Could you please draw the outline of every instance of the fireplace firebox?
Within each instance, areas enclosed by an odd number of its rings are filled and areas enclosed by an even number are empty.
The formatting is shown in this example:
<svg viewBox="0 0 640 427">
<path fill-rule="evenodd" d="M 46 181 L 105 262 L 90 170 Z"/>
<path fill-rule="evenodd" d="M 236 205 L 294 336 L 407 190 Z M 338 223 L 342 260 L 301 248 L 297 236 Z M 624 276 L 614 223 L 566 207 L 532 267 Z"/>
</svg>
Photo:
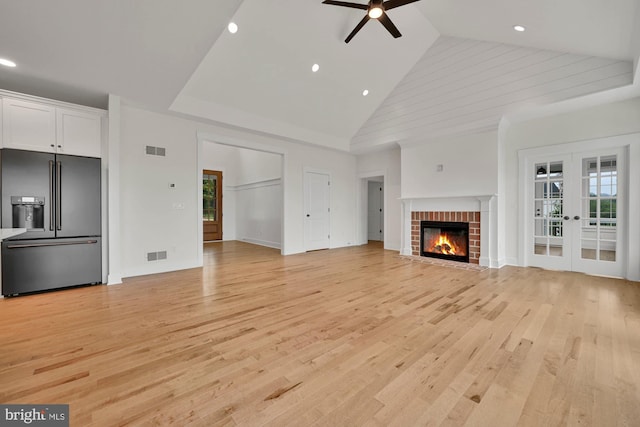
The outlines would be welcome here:
<svg viewBox="0 0 640 427">
<path fill-rule="evenodd" d="M 421 239 L 420 254 L 423 256 L 462 262 L 469 263 L 469 223 L 465 222 L 425 221 L 421 221 L 421 229 L 420 233 Z"/>
</svg>

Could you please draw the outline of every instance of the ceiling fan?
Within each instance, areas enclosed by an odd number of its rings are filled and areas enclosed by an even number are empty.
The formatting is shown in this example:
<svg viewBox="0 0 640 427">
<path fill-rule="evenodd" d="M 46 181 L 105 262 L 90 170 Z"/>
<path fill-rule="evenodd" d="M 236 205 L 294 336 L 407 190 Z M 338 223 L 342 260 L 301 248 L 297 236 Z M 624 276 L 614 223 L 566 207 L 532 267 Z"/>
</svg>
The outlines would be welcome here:
<svg viewBox="0 0 640 427">
<path fill-rule="evenodd" d="M 420 0 L 389 0 L 385 1 L 381 0 L 370 0 L 366 5 L 355 3 L 340 1 L 324 0 L 323 4 L 333 5 L 359 9 L 368 11 L 367 13 L 345 40 L 345 43 L 349 43 L 351 40 L 362 28 L 370 19 L 376 19 L 396 38 L 401 37 L 402 35 L 390 19 L 386 13 L 386 11 L 408 4 L 415 2 Z"/>
</svg>

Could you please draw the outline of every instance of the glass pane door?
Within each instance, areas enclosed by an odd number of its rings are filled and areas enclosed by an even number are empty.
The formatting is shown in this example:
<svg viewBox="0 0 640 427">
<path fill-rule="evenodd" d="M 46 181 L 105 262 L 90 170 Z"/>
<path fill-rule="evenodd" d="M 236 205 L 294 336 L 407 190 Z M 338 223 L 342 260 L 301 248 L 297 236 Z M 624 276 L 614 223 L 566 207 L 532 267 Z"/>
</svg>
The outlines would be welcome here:
<svg viewBox="0 0 640 427">
<path fill-rule="evenodd" d="M 575 247 L 573 255 L 573 270 L 594 274 L 599 274 L 615 276 L 622 276 L 622 257 L 620 253 L 620 240 L 624 234 L 621 228 L 623 224 L 621 216 L 624 201 L 621 197 L 621 178 L 624 174 L 622 169 L 624 164 L 622 160 L 624 153 L 621 149 L 577 156 L 574 162 L 575 167 L 580 171 L 580 186 L 579 190 L 580 204 L 580 210 L 574 218 L 575 225 L 578 229 L 573 243 Z"/>
<path fill-rule="evenodd" d="M 609 149 L 601 151 L 577 153 L 549 157 L 543 156 L 530 158 L 527 163 L 529 186 L 527 213 L 527 247 L 528 265 L 551 269 L 558 269 L 623 277 L 623 264 L 620 252 L 621 242 L 625 235 L 621 217 L 625 200 L 621 197 L 624 173 L 624 149 Z"/>
<path fill-rule="evenodd" d="M 563 238 L 565 234 L 563 223 L 565 193 L 563 164 L 562 160 L 554 162 L 544 162 L 536 163 L 534 169 L 534 227 L 533 252 L 537 255 L 562 257 L 565 251 Z"/>
<path fill-rule="evenodd" d="M 617 201 L 618 195 L 617 186 L 617 157 L 613 156 L 603 156 L 584 158 L 582 162 L 582 184 L 581 193 L 582 217 L 581 222 L 580 257 L 584 259 L 615 262 L 616 258 L 617 226 Z"/>
<path fill-rule="evenodd" d="M 203 173 L 203 221 L 217 221 L 217 176 L 214 174 Z"/>
<path fill-rule="evenodd" d="M 567 270 L 571 269 L 571 237 L 572 233 L 571 222 L 566 219 L 571 207 L 570 186 L 572 182 L 570 172 L 572 163 L 570 154 L 551 157 L 546 156 L 529 159 L 527 177 L 529 184 L 527 214 L 527 251 L 528 265 L 550 269 Z"/>
</svg>

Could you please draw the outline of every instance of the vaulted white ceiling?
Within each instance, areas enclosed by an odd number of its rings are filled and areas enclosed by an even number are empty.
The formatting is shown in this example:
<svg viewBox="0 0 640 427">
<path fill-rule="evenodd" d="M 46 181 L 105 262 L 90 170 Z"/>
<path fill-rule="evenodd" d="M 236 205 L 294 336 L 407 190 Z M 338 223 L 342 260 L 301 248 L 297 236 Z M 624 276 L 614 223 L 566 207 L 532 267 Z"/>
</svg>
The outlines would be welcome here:
<svg viewBox="0 0 640 427">
<path fill-rule="evenodd" d="M 386 144 L 495 126 L 503 114 L 532 105 L 550 103 L 631 83 L 634 26 L 638 27 L 638 0 L 484 0 L 423 0 L 388 12 L 404 37 L 394 40 L 378 22 L 369 22 L 348 46 L 342 41 L 363 16 L 362 11 L 326 5 L 319 0 L 190 0 L 184 3 L 173 0 L 58 0 L 54 2 L 25 0 L 0 3 L 0 57 L 9 57 L 19 64 L 15 69 L 0 68 L 0 88 L 90 105 L 105 107 L 107 93 L 119 94 L 130 102 L 158 111 L 173 111 L 294 140 L 345 150 L 361 151 Z M 233 20 L 241 27 L 235 36 L 226 31 L 227 23 Z M 528 27 L 524 34 L 512 31 L 515 23 Z M 318 74 L 310 72 L 313 63 L 321 65 Z"/>
<path fill-rule="evenodd" d="M 393 143 L 414 143 L 446 136 L 496 128 L 502 116 L 533 106 L 553 103 L 630 84 L 634 75 L 631 62 L 488 42 L 442 36 L 364 124 L 352 141 L 351 150 L 358 151 Z"/>
</svg>

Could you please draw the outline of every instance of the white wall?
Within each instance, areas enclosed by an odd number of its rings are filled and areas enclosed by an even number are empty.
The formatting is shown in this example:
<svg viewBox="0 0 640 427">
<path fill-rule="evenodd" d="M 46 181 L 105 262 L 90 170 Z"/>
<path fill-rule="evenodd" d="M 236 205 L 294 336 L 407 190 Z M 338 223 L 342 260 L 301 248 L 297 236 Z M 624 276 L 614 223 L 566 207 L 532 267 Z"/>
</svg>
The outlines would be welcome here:
<svg viewBox="0 0 640 427">
<path fill-rule="evenodd" d="M 125 277 L 197 266 L 197 238 L 198 202 L 195 189 L 197 174 L 195 131 L 193 122 L 161 115 L 122 105 L 121 111 L 120 178 L 121 182 L 120 203 L 121 249 L 122 276 Z M 145 155 L 146 144 L 166 148 L 166 157 Z M 167 250 L 167 260 L 148 262 L 145 253 Z M 174 205 L 182 205 L 184 209 L 174 209 Z M 174 189 L 169 189 L 169 183 L 176 184 Z"/>
<path fill-rule="evenodd" d="M 638 75 L 638 68 L 640 60 L 640 4 L 636 5 L 636 10 L 634 22 L 634 29 L 632 34 L 631 43 L 631 50 L 634 57 L 634 67 L 636 79 Z"/>
<path fill-rule="evenodd" d="M 274 179 L 236 187 L 234 191 L 236 195 L 236 231 L 237 239 L 261 245 L 280 249 L 282 245 L 282 219 L 283 197 L 281 179 Z"/>
<path fill-rule="evenodd" d="M 284 228 L 283 253 L 288 254 L 304 252 L 303 171 L 305 167 L 329 171 L 332 177 L 331 200 L 331 248 L 354 244 L 356 236 L 356 161 L 354 156 L 347 153 L 280 140 L 270 137 L 152 112 L 123 104 L 121 111 L 121 137 L 120 160 L 121 184 L 120 207 L 122 271 L 124 277 L 200 266 L 201 252 L 197 225 L 200 200 L 198 192 L 199 171 L 198 156 L 198 134 L 213 142 L 233 142 L 256 147 L 273 147 L 285 153 L 284 177 Z M 143 151 L 146 145 L 166 147 L 167 157 L 146 156 Z M 146 262 L 145 252 L 167 250 L 167 261 Z M 175 189 L 169 189 L 169 182 L 176 183 Z M 183 209 L 173 209 L 174 205 Z"/>
<path fill-rule="evenodd" d="M 282 156 L 280 155 L 253 150 L 238 148 L 234 148 L 237 155 L 236 185 L 232 188 L 236 199 L 236 233 L 237 239 L 275 248 L 282 248 L 282 214 L 283 204 L 282 169 Z"/>
<path fill-rule="evenodd" d="M 331 211 L 330 224 L 330 248 L 352 245 L 356 242 L 356 159 L 353 155 L 335 150 L 281 140 L 271 137 L 233 130 L 221 127 L 203 126 L 198 134 L 201 141 L 208 141 L 269 152 L 283 154 L 282 180 L 284 188 L 283 236 L 282 253 L 287 254 L 305 252 L 304 235 L 304 169 L 327 172 L 331 177 L 330 204 Z"/>
<path fill-rule="evenodd" d="M 360 182 L 358 187 L 359 193 L 359 199 L 357 220 L 359 224 L 358 244 L 367 244 L 367 231 L 366 227 L 367 205 L 366 197 L 367 193 L 366 179 L 375 176 L 384 176 L 384 249 L 400 251 L 401 243 L 401 218 L 402 206 L 400 201 L 401 187 L 401 155 L 399 148 L 357 156 L 357 172 Z"/>
<path fill-rule="evenodd" d="M 531 120 L 511 125 L 505 132 L 505 215 L 505 248 L 508 264 L 518 264 L 517 258 L 522 258 L 522 237 L 518 228 L 519 214 L 518 151 L 522 149 L 556 145 L 566 143 L 608 138 L 619 135 L 633 134 L 640 132 L 640 98 L 635 98 L 630 100 L 612 103 L 548 117 Z M 634 205 L 637 201 L 640 183 L 636 177 L 640 176 L 640 164 L 637 160 L 640 149 L 640 139 L 631 148 L 631 160 L 629 164 L 629 173 L 632 180 L 629 185 L 632 198 L 630 211 L 635 217 Z M 636 234 L 630 236 L 629 242 L 633 245 L 629 249 L 631 253 L 639 253 L 640 232 L 636 231 L 635 224 L 629 231 Z M 640 279 L 640 266 L 631 266 L 638 270 L 632 278 L 636 280 Z"/>
<path fill-rule="evenodd" d="M 402 147 L 401 161 L 402 165 L 402 198 L 418 198 L 459 197 L 496 194 L 498 187 L 498 155 L 497 132 L 491 132 L 483 133 L 436 140 L 420 145 Z M 443 170 L 438 173 L 437 166 L 442 165 Z"/>
<path fill-rule="evenodd" d="M 276 179 L 282 178 L 282 169 L 281 156 L 276 154 L 247 149 L 243 149 L 235 148 L 238 157 L 237 162 L 237 180 L 235 185 L 249 184 Z"/>
</svg>

